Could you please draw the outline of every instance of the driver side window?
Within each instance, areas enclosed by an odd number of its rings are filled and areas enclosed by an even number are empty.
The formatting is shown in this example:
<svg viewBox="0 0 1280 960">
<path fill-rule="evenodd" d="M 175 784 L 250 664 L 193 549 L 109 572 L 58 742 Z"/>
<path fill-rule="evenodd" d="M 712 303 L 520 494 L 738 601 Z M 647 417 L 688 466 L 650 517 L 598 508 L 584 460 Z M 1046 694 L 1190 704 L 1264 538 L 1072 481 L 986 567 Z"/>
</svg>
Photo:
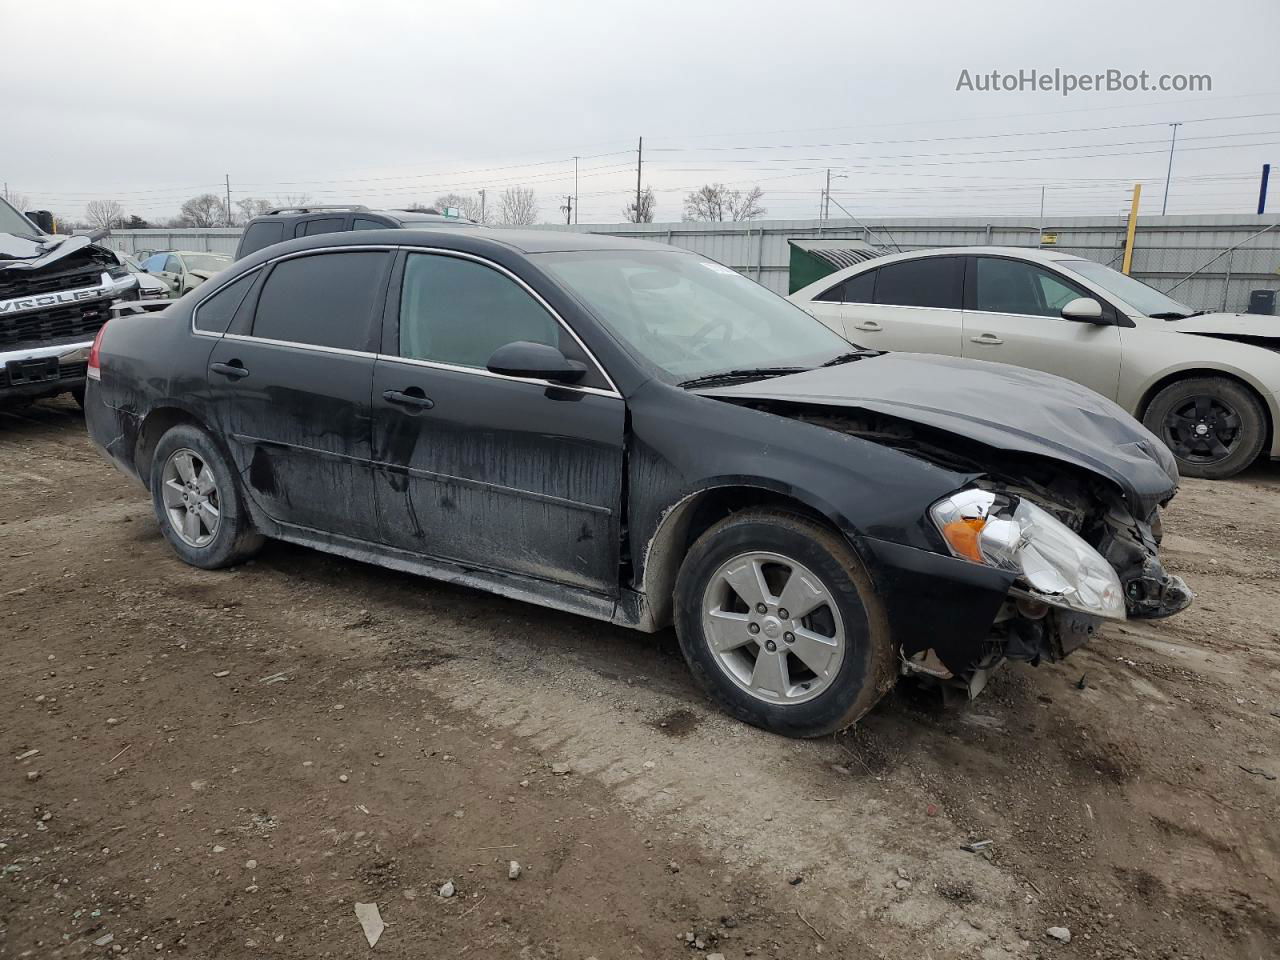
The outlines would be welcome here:
<svg viewBox="0 0 1280 960">
<path fill-rule="evenodd" d="M 512 342 L 523 341 L 556 347 L 569 358 L 588 362 L 584 353 L 550 313 L 518 283 L 496 269 L 468 259 L 444 255 L 411 253 L 406 258 L 400 298 L 398 356 L 484 370 L 495 350 Z M 603 378 L 592 368 L 581 385 L 603 385 Z"/>
<path fill-rule="evenodd" d="M 974 299 L 974 309 L 989 312 L 1060 318 L 1062 307 L 1075 298 L 1090 295 L 1048 271 L 1023 261 L 979 256 L 976 260 Z"/>
</svg>

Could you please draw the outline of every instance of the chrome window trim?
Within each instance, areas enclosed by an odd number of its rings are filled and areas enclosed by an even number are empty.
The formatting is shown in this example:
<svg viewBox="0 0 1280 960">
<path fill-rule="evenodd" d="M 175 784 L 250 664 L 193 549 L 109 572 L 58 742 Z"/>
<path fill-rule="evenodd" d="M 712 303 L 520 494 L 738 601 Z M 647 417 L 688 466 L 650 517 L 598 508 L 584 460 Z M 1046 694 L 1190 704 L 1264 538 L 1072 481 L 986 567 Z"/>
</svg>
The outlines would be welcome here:
<svg viewBox="0 0 1280 960">
<path fill-rule="evenodd" d="M 400 357 L 395 355 L 377 354 L 374 358 L 381 361 L 411 365 L 481 376 L 490 378 L 569 390 L 596 395 L 621 399 L 621 394 L 613 390 L 533 378 L 525 378 L 495 373 L 486 369 L 411 358 Z"/>
<path fill-rule="evenodd" d="M 863 306 L 868 307 L 903 310 L 920 310 L 961 313 L 963 310 L 962 306 L 948 307 L 941 307 L 919 306 L 895 304 L 865 303 L 857 302 L 859 303 L 844 303 L 843 306 Z"/>
<path fill-rule="evenodd" d="M 622 396 L 617 386 L 604 367 L 572 328 L 554 308 L 524 280 L 505 267 L 481 256 L 462 251 L 414 245 L 399 245 L 403 251 L 449 256 L 472 261 L 495 270 L 512 280 L 536 301 L 574 341 L 609 386 L 609 391 L 602 391 L 607 395 Z M 489 376 L 501 376 L 482 369 L 449 364 L 438 361 L 416 361 L 449 369 L 477 371 Z M 522 378 L 506 377 L 524 382 L 547 382 Z M 574 389 L 598 391 L 602 388 L 576 387 L 569 386 Z M 554 383 L 550 385 L 563 387 L 567 385 Z M 417 359 L 396 357 L 396 359 Z"/>
<path fill-rule="evenodd" d="M 222 339 L 264 344 L 274 346 L 289 347 L 316 352 L 373 359 L 377 356 L 373 352 L 331 347 L 323 345 L 312 344 L 239 334 L 223 334 Z"/>
<path fill-rule="evenodd" d="M 622 395 L 604 367 L 571 327 L 549 303 L 519 277 L 503 266 L 485 258 L 466 252 L 431 247 L 379 244 L 357 244 L 298 251 L 274 257 L 226 282 L 202 297 L 193 309 L 191 324 L 193 334 L 213 339 L 227 339 L 301 349 L 309 351 L 373 359 L 464 373 L 522 383 L 526 383 L 622 399 Z M 537 301 L 573 339 L 609 385 L 608 389 L 493 373 L 485 369 L 365 351 L 358 351 L 290 341 L 284 341 L 250 335 L 202 331 L 194 325 L 201 305 L 228 285 L 280 261 L 306 256 L 334 252 L 369 251 L 384 251 L 395 252 L 400 250 L 451 256 L 473 261 L 496 270 L 514 281 Z"/>
<path fill-rule="evenodd" d="M 199 311 L 205 302 L 229 286 L 262 270 L 266 264 L 262 264 L 247 271 L 221 284 L 217 288 L 210 291 L 200 298 L 193 308 L 190 325 L 193 334 L 210 338 L 221 338 L 227 334 L 199 329 L 196 324 Z"/>
</svg>

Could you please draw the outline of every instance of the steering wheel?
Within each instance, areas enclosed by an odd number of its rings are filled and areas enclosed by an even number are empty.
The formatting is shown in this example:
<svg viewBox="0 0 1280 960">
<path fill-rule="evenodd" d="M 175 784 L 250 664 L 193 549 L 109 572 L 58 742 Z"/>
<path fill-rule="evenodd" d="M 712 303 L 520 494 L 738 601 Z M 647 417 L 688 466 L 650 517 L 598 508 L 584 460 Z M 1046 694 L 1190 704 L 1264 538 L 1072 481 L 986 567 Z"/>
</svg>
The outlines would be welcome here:
<svg viewBox="0 0 1280 960">
<path fill-rule="evenodd" d="M 691 348 L 693 353 L 701 355 L 704 349 L 712 345 L 711 334 L 717 330 L 723 330 L 720 340 L 722 344 L 730 342 L 732 338 L 732 322 L 728 319 L 715 319 L 707 322 L 690 336 L 692 340 L 697 341 Z"/>
</svg>

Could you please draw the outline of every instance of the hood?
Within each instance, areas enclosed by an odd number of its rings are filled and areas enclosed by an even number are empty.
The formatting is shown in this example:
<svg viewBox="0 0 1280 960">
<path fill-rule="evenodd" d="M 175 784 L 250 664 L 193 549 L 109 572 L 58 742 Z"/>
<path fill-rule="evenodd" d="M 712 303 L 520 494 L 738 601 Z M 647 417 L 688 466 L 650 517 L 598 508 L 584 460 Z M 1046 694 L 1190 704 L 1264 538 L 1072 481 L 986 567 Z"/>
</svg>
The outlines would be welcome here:
<svg viewBox="0 0 1280 960">
<path fill-rule="evenodd" d="M 1177 332 L 1212 336 L 1228 339 L 1242 339 L 1247 342 L 1269 339 L 1280 341 L 1280 317 L 1256 314 L 1210 313 L 1173 321 L 1164 321 L 1166 328 Z"/>
<path fill-rule="evenodd" d="M 11 270 L 17 271 L 40 270 L 94 244 L 93 238 L 86 236 L 52 236 L 30 237 L 0 233 L 0 271 Z"/>
<path fill-rule="evenodd" d="M 1035 454 L 1079 467 L 1111 481 L 1144 508 L 1143 514 L 1172 495 L 1179 483 L 1176 463 L 1166 447 L 1123 409 L 1094 391 L 1062 378 L 1011 365 L 932 355 L 891 353 L 830 367 L 750 383 L 699 390 L 702 395 L 739 400 L 759 399 L 865 410 L 952 433 L 1000 450 Z"/>
</svg>

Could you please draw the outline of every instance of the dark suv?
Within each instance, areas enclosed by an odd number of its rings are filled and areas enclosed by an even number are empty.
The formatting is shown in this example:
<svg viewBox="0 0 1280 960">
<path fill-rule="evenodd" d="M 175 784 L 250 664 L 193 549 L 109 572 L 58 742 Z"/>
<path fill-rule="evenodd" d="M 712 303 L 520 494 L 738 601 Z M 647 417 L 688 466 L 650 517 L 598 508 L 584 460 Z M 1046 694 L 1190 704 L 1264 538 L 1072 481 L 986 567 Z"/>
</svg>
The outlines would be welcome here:
<svg viewBox="0 0 1280 960">
<path fill-rule="evenodd" d="M 335 205 L 280 208 L 250 220 L 243 233 L 235 255 L 237 260 L 270 245 L 298 237 L 345 231 L 396 228 L 420 229 L 436 225 L 455 226 L 477 224 L 467 219 L 445 216 L 433 210 L 372 210 L 362 205 Z"/>
</svg>

